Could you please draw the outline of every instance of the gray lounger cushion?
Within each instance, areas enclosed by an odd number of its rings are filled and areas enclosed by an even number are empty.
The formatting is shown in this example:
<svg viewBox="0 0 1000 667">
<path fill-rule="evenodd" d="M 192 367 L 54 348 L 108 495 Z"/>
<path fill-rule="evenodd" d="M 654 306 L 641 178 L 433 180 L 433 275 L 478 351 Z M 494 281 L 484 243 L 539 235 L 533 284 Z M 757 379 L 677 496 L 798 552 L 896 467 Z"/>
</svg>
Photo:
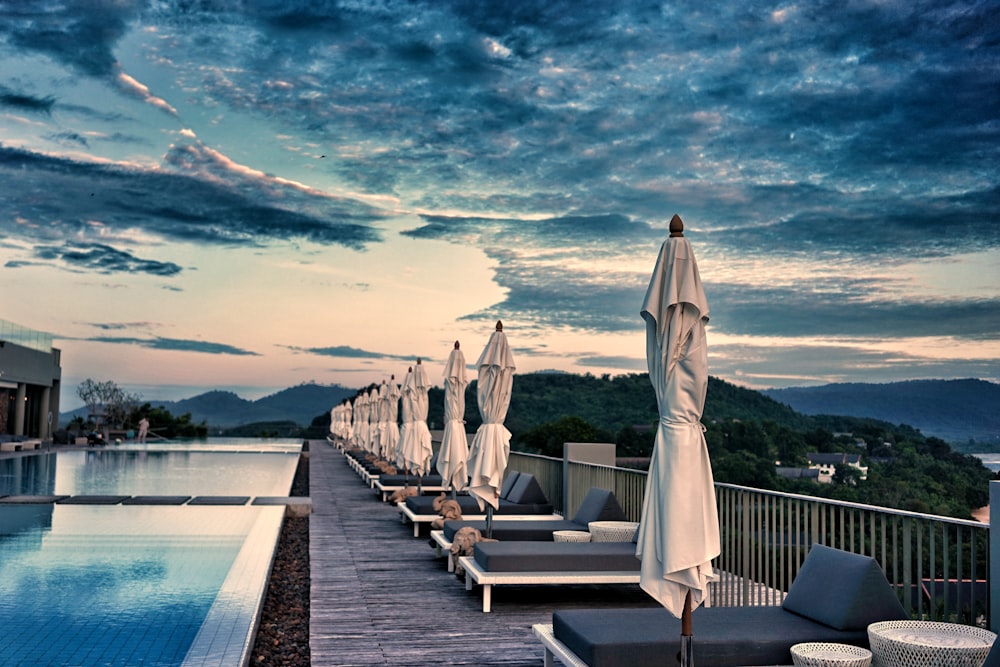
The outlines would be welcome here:
<svg viewBox="0 0 1000 667">
<path fill-rule="evenodd" d="M 496 515 L 532 514 L 551 514 L 553 510 L 552 504 L 516 504 L 500 498 L 500 507 Z M 414 496 L 408 497 L 405 501 L 406 507 L 415 514 L 422 515 L 438 514 L 432 504 L 440 493 L 436 492 L 432 495 Z M 464 515 L 480 515 L 484 514 L 475 498 L 468 495 L 459 494 L 456 499 Z M 451 500 L 451 495 L 447 493 L 447 499 Z"/>
<path fill-rule="evenodd" d="M 517 527 L 511 522 L 493 522 L 493 538 L 500 540 L 531 540 L 552 541 L 552 532 L 556 530 L 589 530 L 588 522 L 602 520 L 618 521 L 628 519 L 612 491 L 596 488 L 591 488 L 572 520 L 535 520 L 519 521 Z M 455 532 L 462 527 L 471 526 L 485 533 L 485 520 L 476 521 L 447 521 L 444 525 L 444 535 L 449 541 L 453 540 Z"/>
<path fill-rule="evenodd" d="M 379 482 L 383 487 L 388 486 L 403 486 L 407 484 L 413 487 L 418 487 L 418 481 L 421 486 L 442 486 L 442 477 L 438 474 L 430 474 L 419 477 L 413 474 L 405 475 L 407 474 L 385 475 L 384 474 L 379 477 Z"/>
<path fill-rule="evenodd" d="M 436 492 L 432 495 L 412 496 L 405 499 L 405 506 L 415 514 L 420 515 L 426 515 L 437 514 L 433 504 L 441 492 Z M 459 494 L 455 499 L 458 502 L 463 514 L 480 514 L 481 511 L 475 498 L 468 495 Z M 446 495 L 446 499 L 452 500 L 450 493 Z"/>
<path fill-rule="evenodd" d="M 782 607 L 742 607 L 697 609 L 693 614 L 694 648 L 698 666 L 791 664 L 790 646 L 802 642 L 833 642 L 868 647 L 867 627 L 870 622 L 906 619 L 906 613 L 874 559 L 815 544 L 811 550 L 791 587 Z M 663 664 L 663 655 L 676 653 L 679 640 L 680 621 L 661 608 L 633 610 L 579 610 L 553 613 L 553 635 L 592 667 L 617 667 Z"/>
<path fill-rule="evenodd" d="M 516 482 L 520 474 L 518 471 L 506 471 L 500 493 L 500 498 L 506 498 Z"/>
<path fill-rule="evenodd" d="M 635 555 L 634 543 L 585 542 L 505 541 L 501 542 L 480 542 L 475 545 L 474 558 L 483 570 L 490 572 L 595 572 L 639 571 L 641 562 Z"/>
<path fill-rule="evenodd" d="M 526 473 L 521 473 L 515 483 L 506 496 L 502 496 L 502 498 L 512 503 L 521 505 L 542 504 L 548 504 L 549 501 L 534 475 Z"/>
<path fill-rule="evenodd" d="M 588 492 L 577 511 L 572 520 L 581 525 L 587 530 L 589 522 L 596 521 L 627 521 L 627 516 L 612 491 L 593 487 Z"/>
<path fill-rule="evenodd" d="M 1000 638 L 994 642 L 991 650 L 986 659 L 982 667 L 1000 667 Z"/>
<path fill-rule="evenodd" d="M 492 537 L 497 540 L 516 541 L 553 541 L 552 531 L 563 530 L 587 530 L 587 526 L 582 526 L 572 521 L 561 519 L 518 520 L 504 520 L 494 521 Z M 453 541 L 454 535 L 460 528 L 468 526 L 478 529 L 485 537 L 486 531 L 486 520 L 449 520 L 444 523 L 443 532 L 448 541 Z"/>
<path fill-rule="evenodd" d="M 700 608 L 693 613 L 693 649 L 698 667 L 731 667 L 735 665 L 770 665 L 791 664 L 790 647 L 804 641 L 843 643 L 868 647 L 867 631 L 840 631 L 776 607 L 742 607 L 720 608 Z M 591 667 L 661 667 L 675 664 L 680 642 L 680 620 L 660 607 L 643 609 L 604 609 L 556 611 L 553 615 L 553 635 Z"/>
<path fill-rule="evenodd" d="M 906 612 L 875 559 L 817 544 L 811 548 L 782 605 L 784 609 L 840 630 L 863 630 L 873 622 L 908 618 Z"/>
</svg>

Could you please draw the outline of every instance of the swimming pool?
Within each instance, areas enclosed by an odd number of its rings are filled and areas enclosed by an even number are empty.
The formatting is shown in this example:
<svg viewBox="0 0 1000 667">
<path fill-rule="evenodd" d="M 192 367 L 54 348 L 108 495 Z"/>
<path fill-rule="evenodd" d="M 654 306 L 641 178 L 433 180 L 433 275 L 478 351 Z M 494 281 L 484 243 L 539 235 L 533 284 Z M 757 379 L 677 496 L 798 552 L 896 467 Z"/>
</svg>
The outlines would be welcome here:
<svg viewBox="0 0 1000 667">
<path fill-rule="evenodd" d="M 287 496 L 302 444 L 287 442 L 225 440 L 221 443 L 205 442 L 147 445 L 133 445 L 75 448 L 0 459 L 0 495 L 75 495 L 174 496 L 180 495 L 239 496 Z"/>
<path fill-rule="evenodd" d="M 223 450 L 187 446 L 169 451 L 160 443 L 155 450 L 112 447 L 98 451 L 69 451 L 20 457 L 19 467 L 0 459 L 0 483 L 10 486 L 17 468 L 18 502 L 0 504 L 0 665 L 59 665 L 89 667 L 225 667 L 242 665 L 266 588 L 266 581 L 284 512 L 283 506 L 101 505 L 26 502 L 27 487 L 58 495 L 104 494 L 133 495 L 287 496 L 298 458 L 299 445 L 242 450 L 232 444 Z"/>
</svg>

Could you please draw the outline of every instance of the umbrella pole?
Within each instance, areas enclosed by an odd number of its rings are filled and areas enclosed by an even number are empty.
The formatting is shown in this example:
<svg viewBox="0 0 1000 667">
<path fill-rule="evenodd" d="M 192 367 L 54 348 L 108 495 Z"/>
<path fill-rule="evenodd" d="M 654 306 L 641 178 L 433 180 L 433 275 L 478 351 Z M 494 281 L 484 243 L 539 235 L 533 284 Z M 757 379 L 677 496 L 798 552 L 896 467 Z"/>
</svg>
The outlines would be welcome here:
<svg viewBox="0 0 1000 667">
<path fill-rule="evenodd" d="M 692 602 L 690 588 L 686 594 L 681 620 L 680 657 L 680 663 L 681 667 L 694 667 L 693 652 L 692 611 L 691 606 Z"/>
<path fill-rule="evenodd" d="M 492 536 L 493 518 L 494 509 L 492 505 L 488 504 L 486 510 L 486 538 L 491 540 Z"/>
</svg>

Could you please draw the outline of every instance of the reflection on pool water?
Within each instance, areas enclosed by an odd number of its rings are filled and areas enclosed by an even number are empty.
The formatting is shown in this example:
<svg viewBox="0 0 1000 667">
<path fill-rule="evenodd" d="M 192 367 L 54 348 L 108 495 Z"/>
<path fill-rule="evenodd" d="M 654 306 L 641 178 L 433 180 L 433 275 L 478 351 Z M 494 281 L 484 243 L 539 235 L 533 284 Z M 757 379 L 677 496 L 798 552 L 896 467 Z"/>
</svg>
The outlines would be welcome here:
<svg viewBox="0 0 1000 667">
<path fill-rule="evenodd" d="M 17 495 L 152 495 L 279 496 L 288 495 L 301 444 L 226 440 L 227 444 L 209 443 L 187 443 L 179 445 L 130 445 L 60 450 L 31 456 L 0 459 L 0 494 Z"/>
<path fill-rule="evenodd" d="M 266 579 L 285 508 L 279 507 L 152 506 L 33 504 L 0 504 L 0 665 L 43 665 L 187 667 L 241 665 L 266 587 Z M 20 457 L 36 474 L 35 485 L 51 486 L 56 494 L 177 495 L 287 495 L 298 458 L 298 445 L 284 452 L 166 452 L 160 444 L 156 452 L 111 448 L 99 451 L 71 451 Z M 0 462 L 7 483 L 9 458 Z"/>
</svg>

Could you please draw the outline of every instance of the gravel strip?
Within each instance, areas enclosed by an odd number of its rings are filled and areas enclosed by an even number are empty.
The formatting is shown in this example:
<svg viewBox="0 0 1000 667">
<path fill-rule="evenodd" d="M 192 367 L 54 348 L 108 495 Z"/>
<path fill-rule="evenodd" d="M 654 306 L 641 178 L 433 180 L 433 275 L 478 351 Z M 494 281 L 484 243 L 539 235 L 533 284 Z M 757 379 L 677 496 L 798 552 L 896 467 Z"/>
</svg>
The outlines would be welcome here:
<svg viewBox="0 0 1000 667">
<path fill-rule="evenodd" d="M 254 667 L 310 667 L 309 629 L 310 572 L 309 553 L 309 517 L 299 518 L 285 517 L 263 607 L 262 615 L 251 656 L 250 664 Z M 299 462 L 292 488 L 292 496 L 308 496 L 309 459 L 305 455 Z"/>
</svg>

